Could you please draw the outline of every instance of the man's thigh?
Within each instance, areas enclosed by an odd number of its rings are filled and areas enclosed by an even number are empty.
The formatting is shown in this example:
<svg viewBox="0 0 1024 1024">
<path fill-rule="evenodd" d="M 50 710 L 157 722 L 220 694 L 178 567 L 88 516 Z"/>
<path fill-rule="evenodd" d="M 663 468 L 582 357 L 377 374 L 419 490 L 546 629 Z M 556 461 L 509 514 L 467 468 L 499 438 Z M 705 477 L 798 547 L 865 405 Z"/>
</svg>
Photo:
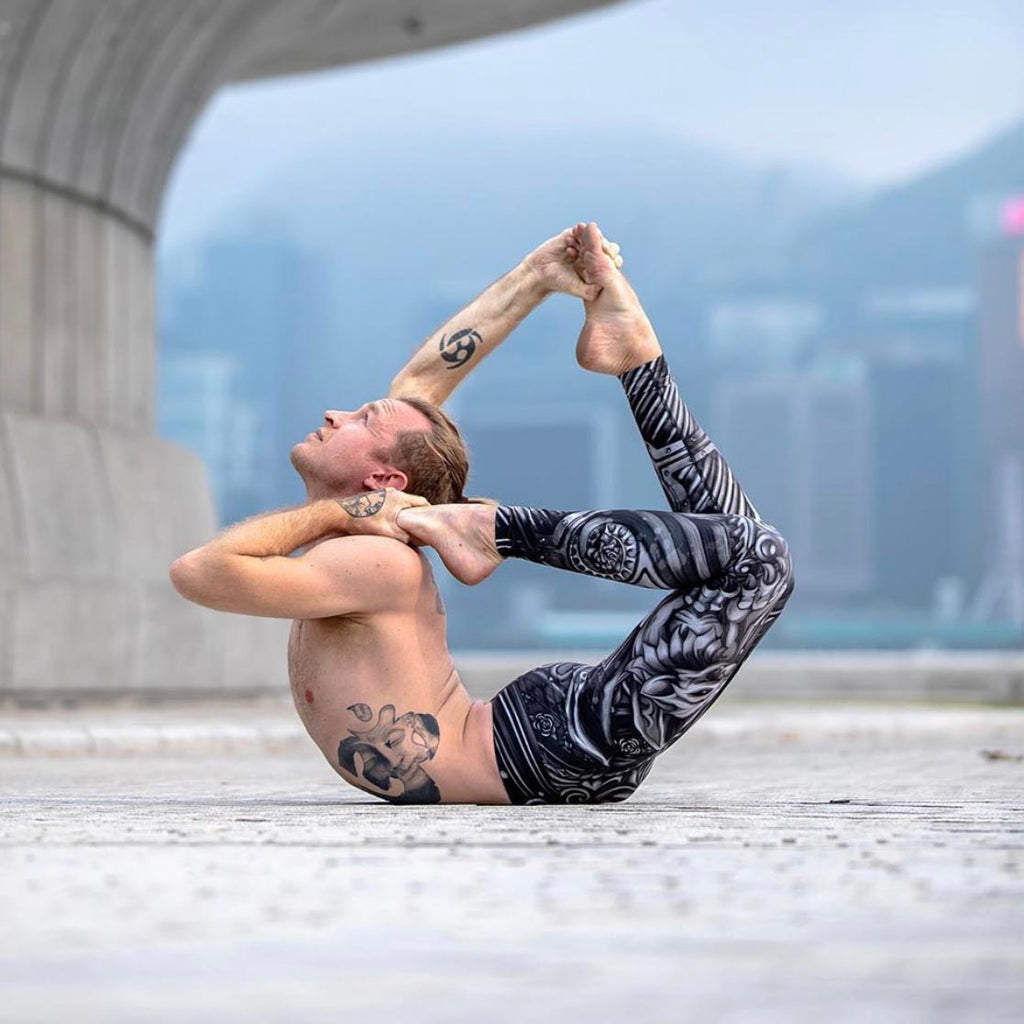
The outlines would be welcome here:
<svg viewBox="0 0 1024 1024">
<path fill-rule="evenodd" d="M 577 681 L 581 691 L 570 699 L 580 710 L 587 734 L 603 736 L 611 749 L 645 758 L 657 755 L 689 729 L 710 708 L 782 611 L 793 589 L 788 550 L 770 544 L 735 563 L 721 578 L 688 590 L 671 592 L 640 622 L 620 646 Z"/>
<path fill-rule="evenodd" d="M 631 795 L 651 768 L 633 755 L 618 750 L 605 737 L 591 734 L 576 702 L 581 695 L 586 698 L 592 691 L 587 682 L 595 667 L 576 662 L 557 662 L 532 669 L 510 682 L 493 700 L 495 747 L 500 774 L 513 803 L 580 803 L 620 801 Z"/>
</svg>

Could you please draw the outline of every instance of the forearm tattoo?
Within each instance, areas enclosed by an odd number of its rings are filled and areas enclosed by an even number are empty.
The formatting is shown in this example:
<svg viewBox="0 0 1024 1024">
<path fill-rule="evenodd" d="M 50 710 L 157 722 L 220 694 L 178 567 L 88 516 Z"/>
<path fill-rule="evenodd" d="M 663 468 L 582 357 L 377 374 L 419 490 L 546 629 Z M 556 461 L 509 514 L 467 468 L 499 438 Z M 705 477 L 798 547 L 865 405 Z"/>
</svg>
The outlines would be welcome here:
<svg viewBox="0 0 1024 1024">
<path fill-rule="evenodd" d="M 370 792 L 394 803 L 438 803 L 441 799 L 440 790 L 422 766 L 434 757 L 439 744 L 439 726 L 435 716 L 425 713 L 408 712 L 396 717 L 395 706 L 388 704 L 381 708 L 373 725 L 363 730 L 349 727 L 349 736 L 341 740 L 338 750 L 339 766 L 356 777 L 360 783 L 370 783 Z M 360 722 L 367 723 L 373 718 L 372 709 L 366 703 L 356 703 L 347 708 Z"/>
<path fill-rule="evenodd" d="M 447 369 L 457 369 L 465 365 L 473 356 L 478 346 L 483 344 L 482 336 L 473 328 L 464 328 L 449 336 L 443 335 L 439 344 L 440 357 L 447 365 Z"/>
<path fill-rule="evenodd" d="M 373 515 L 380 511 L 386 501 L 386 489 L 381 489 L 374 492 L 336 499 L 337 504 L 351 516 L 355 518 L 365 518 Z"/>
</svg>

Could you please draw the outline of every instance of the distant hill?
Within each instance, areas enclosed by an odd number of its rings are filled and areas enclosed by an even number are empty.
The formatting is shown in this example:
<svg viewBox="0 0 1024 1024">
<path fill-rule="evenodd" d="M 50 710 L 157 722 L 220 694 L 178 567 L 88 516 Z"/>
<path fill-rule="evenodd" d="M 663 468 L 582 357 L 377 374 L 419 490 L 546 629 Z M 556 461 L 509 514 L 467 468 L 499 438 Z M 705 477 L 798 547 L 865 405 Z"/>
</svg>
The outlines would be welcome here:
<svg viewBox="0 0 1024 1024">
<path fill-rule="evenodd" d="M 746 259 L 754 264 L 779 251 L 809 218 L 858 194 L 853 183 L 823 168 L 760 167 L 661 135 L 589 128 L 568 132 L 534 131 L 527 135 L 494 134 L 485 125 L 472 135 L 434 130 L 360 138 L 347 136 L 303 157 L 230 217 L 249 231 L 273 231 L 286 224 L 288 234 L 317 244 L 335 259 L 349 281 L 428 270 L 435 281 L 449 281 L 456 287 L 502 272 L 512 254 L 520 254 L 574 220 L 596 219 L 622 245 L 631 264 L 650 289 L 725 266 L 733 270 Z"/>
<path fill-rule="evenodd" d="M 985 196 L 1024 190 L 1024 119 L 970 153 L 920 177 L 881 192 L 838 213 L 819 218 L 798 234 L 794 250 L 794 277 L 820 283 L 843 280 L 853 286 L 880 280 L 892 284 L 968 283 L 973 272 L 970 219 L 972 202 Z"/>
</svg>

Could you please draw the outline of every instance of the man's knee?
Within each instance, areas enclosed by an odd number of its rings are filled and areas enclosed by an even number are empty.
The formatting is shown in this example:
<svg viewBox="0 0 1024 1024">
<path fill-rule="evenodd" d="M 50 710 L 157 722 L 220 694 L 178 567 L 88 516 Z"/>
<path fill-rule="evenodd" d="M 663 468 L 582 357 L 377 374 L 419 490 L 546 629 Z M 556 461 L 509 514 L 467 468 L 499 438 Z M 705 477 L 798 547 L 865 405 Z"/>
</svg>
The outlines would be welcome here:
<svg viewBox="0 0 1024 1024">
<path fill-rule="evenodd" d="M 788 542 L 774 526 L 763 521 L 737 516 L 735 519 L 742 538 L 739 555 L 734 567 L 734 574 L 743 579 L 745 588 L 756 590 L 759 595 L 758 605 L 770 604 L 779 608 L 787 601 L 795 586 L 791 551 Z"/>
<path fill-rule="evenodd" d="M 768 524 L 762 524 L 756 543 L 756 554 L 762 565 L 762 574 L 760 584 L 765 592 L 766 602 L 774 611 L 779 613 L 790 597 L 795 586 L 791 551 L 787 542 L 778 530 Z"/>
</svg>

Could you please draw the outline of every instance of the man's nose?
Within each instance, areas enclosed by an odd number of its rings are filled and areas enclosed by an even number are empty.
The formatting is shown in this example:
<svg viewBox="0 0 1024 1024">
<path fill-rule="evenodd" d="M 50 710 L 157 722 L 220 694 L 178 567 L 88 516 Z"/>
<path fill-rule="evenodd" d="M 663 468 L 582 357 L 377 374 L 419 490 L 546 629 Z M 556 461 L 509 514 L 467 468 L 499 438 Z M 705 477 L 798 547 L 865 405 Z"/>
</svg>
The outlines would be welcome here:
<svg viewBox="0 0 1024 1024">
<path fill-rule="evenodd" d="M 337 427 L 341 417 L 343 414 L 336 410 L 326 410 L 324 414 L 324 420 L 326 424 L 332 427 Z"/>
</svg>

